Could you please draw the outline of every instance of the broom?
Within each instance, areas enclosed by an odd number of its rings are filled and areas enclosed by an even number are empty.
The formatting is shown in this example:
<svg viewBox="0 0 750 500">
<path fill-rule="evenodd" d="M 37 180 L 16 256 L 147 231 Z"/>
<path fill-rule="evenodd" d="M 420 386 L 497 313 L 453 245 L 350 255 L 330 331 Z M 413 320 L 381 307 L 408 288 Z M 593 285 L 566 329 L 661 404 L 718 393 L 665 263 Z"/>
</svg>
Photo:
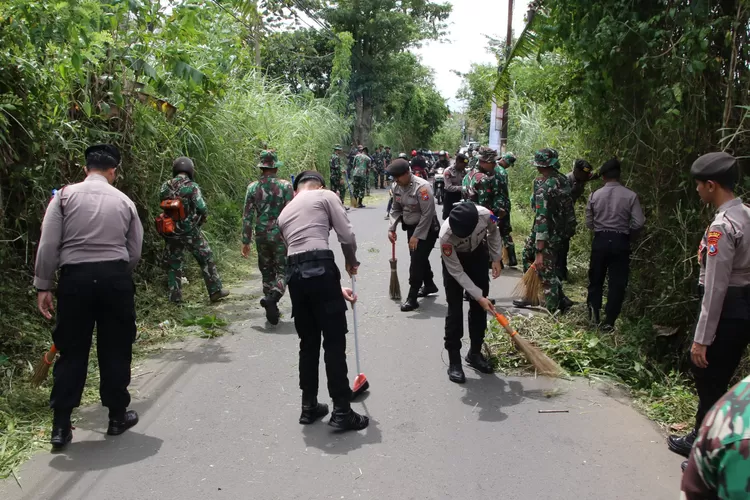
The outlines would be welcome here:
<svg viewBox="0 0 750 500">
<path fill-rule="evenodd" d="M 527 302 L 532 306 L 538 306 L 542 303 L 540 298 L 543 292 L 543 285 L 534 265 L 531 265 L 514 289 L 512 295 L 520 297 L 523 301 Z"/>
<path fill-rule="evenodd" d="M 506 246 L 502 247 L 501 261 L 502 261 L 504 265 L 508 265 L 509 263 L 509 255 L 508 250 Z"/>
<path fill-rule="evenodd" d="M 41 359 L 37 363 L 34 369 L 34 373 L 31 380 L 32 387 L 38 387 L 47 379 L 50 368 L 54 362 L 57 352 L 56 344 L 52 344 L 49 351 L 45 352 Z"/>
<path fill-rule="evenodd" d="M 353 327 L 355 346 L 356 366 L 358 375 L 355 378 L 352 389 L 352 400 L 365 392 L 369 389 L 369 383 L 365 375 L 360 370 L 360 364 L 358 342 L 357 313 L 356 303 L 352 304 L 353 323 Z M 356 296 L 356 280 L 355 276 L 351 276 L 352 294 Z"/>
<path fill-rule="evenodd" d="M 565 375 L 564 370 L 556 363 L 540 350 L 519 335 L 517 331 L 510 327 L 508 318 L 500 313 L 494 312 L 493 314 L 498 322 L 506 331 L 510 336 L 513 343 L 517 350 L 521 352 L 530 364 L 534 367 L 538 374 L 543 376 L 558 377 Z"/>
<path fill-rule="evenodd" d="M 390 299 L 393 300 L 400 301 L 401 297 L 400 286 L 397 274 L 397 261 L 395 253 L 396 251 L 396 245 L 394 241 L 392 244 L 392 258 L 390 261 L 391 272 L 390 281 L 389 291 Z"/>
<path fill-rule="evenodd" d="M 357 208 L 358 206 L 357 200 L 355 199 L 353 189 L 347 172 L 345 172 L 345 176 L 346 182 L 350 197 L 350 206 L 353 208 Z"/>
</svg>

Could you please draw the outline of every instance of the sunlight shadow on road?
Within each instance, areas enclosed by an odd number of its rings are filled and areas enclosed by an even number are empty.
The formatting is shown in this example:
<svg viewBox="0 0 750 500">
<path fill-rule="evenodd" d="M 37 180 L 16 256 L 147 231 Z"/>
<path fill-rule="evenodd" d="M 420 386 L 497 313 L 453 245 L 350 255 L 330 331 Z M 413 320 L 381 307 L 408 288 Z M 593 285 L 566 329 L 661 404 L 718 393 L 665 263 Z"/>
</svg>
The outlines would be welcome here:
<svg viewBox="0 0 750 500">
<path fill-rule="evenodd" d="M 467 390 L 460 400 L 465 404 L 474 408 L 472 413 L 476 413 L 479 421 L 494 422 L 500 422 L 507 419 L 508 415 L 502 411 L 502 408 L 516 405 L 522 402 L 524 398 L 524 392 L 523 385 L 517 381 L 508 382 L 494 375 L 482 375 L 477 379 L 469 378 L 463 387 Z"/>
<path fill-rule="evenodd" d="M 59 471 L 66 472 L 81 472 L 95 470 L 106 470 L 140 461 L 157 454 L 162 446 L 163 440 L 150 436 L 133 432 L 128 432 L 120 436 L 105 436 L 103 440 L 93 440 L 71 443 L 63 452 L 56 454 L 50 461 L 49 466 Z"/>
<path fill-rule="evenodd" d="M 337 432 L 323 422 L 318 422 L 315 424 L 303 426 L 302 432 L 306 447 L 311 447 L 319 449 L 327 454 L 336 455 L 345 455 L 352 451 L 360 448 L 365 445 L 378 444 L 382 442 L 382 433 L 379 427 L 379 422 L 371 417 L 364 400 L 368 398 L 370 393 L 366 393 L 356 400 L 361 403 L 364 408 L 364 414 L 370 418 L 369 426 L 364 431 L 354 432 Z"/>
</svg>

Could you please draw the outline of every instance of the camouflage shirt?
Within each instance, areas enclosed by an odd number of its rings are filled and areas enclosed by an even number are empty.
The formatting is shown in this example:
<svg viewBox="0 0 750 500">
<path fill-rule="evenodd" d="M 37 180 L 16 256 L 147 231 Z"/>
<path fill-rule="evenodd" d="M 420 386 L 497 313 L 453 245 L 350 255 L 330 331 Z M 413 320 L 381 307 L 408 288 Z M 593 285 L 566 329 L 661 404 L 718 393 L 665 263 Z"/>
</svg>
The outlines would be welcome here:
<svg viewBox="0 0 750 500">
<path fill-rule="evenodd" d="M 509 192 L 508 175 L 507 170 L 503 167 L 498 164 L 495 168 L 495 178 L 496 178 L 500 188 L 500 196 L 502 204 L 502 208 L 505 208 L 506 212 L 510 212 L 511 206 L 510 196 Z"/>
<path fill-rule="evenodd" d="M 340 178 L 342 173 L 341 168 L 341 159 L 338 155 L 334 153 L 331 157 L 330 162 L 330 174 L 331 178 L 336 178 L 336 179 Z"/>
<path fill-rule="evenodd" d="M 462 189 L 464 199 L 471 201 L 492 211 L 494 214 L 499 215 L 501 209 L 507 211 L 508 209 L 503 197 L 500 183 L 494 174 L 488 174 L 477 169 L 469 173 L 463 178 Z"/>
<path fill-rule="evenodd" d="M 251 183 L 247 188 L 243 216 L 243 231 L 242 238 L 244 244 L 250 244 L 254 228 L 256 235 L 265 233 L 278 232 L 277 219 L 283 209 L 293 198 L 293 187 L 289 181 L 280 179 L 270 175 L 266 175 Z M 256 213 L 258 219 L 253 226 Z"/>
<path fill-rule="evenodd" d="M 379 171 L 383 170 L 382 161 L 382 153 L 380 153 L 376 151 L 372 156 L 373 163 L 375 170 L 379 172 Z"/>
<path fill-rule="evenodd" d="M 392 160 L 392 156 L 391 153 L 384 151 L 382 154 L 382 158 L 386 167 L 390 164 Z"/>
<path fill-rule="evenodd" d="M 569 184 L 564 176 L 556 172 L 546 179 L 540 176 L 535 179 L 534 186 L 533 207 L 535 214 L 532 231 L 535 241 L 547 241 L 554 244 L 565 238 L 570 238 L 575 231 L 576 224 Z"/>
<path fill-rule="evenodd" d="M 726 393 L 712 408 L 704 419 L 691 452 L 687 468 L 683 474 L 681 486 L 681 500 L 729 499 L 750 499 L 750 376 L 745 378 Z"/>
<path fill-rule="evenodd" d="M 371 160 L 369 156 L 363 153 L 360 153 L 355 156 L 354 161 L 354 166 L 353 177 L 365 177 L 369 171 Z"/>
<path fill-rule="evenodd" d="M 169 199 L 180 199 L 184 207 L 186 215 L 185 219 L 181 221 L 176 221 L 175 230 L 175 236 L 186 235 L 193 233 L 199 228 L 201 221 L 207 214 L 207 206 L 197 183 L 191 180 L 187 174 L 181 173 L 172 179 L 162 184 L 160 191 L 160 200 L 163 201 Z"/>
</svg>

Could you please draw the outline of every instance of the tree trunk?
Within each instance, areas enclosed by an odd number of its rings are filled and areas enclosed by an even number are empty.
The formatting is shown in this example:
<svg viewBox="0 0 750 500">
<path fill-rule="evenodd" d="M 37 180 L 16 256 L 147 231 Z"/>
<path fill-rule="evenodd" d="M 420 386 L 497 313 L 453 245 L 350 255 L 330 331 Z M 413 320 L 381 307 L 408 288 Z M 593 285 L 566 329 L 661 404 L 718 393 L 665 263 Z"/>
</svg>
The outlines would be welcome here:
<svg viewBox="0 0 750 500">
<path fill-rule="evenodd" d="M 369 144 L 373 123 L 373 108 L 367 97 L 361 94 L 356 97 L 355 104 L 356 112 L 353 136 L 354 140 L 359 144 L 365 145 Z"/>
</svg>

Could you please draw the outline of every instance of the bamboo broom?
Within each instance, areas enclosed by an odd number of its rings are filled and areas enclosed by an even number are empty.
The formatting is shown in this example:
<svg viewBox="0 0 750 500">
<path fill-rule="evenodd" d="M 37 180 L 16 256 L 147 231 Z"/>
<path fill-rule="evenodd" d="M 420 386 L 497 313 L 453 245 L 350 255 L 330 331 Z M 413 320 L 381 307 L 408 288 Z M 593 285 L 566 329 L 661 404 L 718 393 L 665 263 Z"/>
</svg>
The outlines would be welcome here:
<svg viewBox="0 0 750 500">
<path fill-rule="evenodd" d="M 38 387 L 47 379 L 50 368 L 54 362 L 57 352 L 56 344 L 52 344 L 49 351 L 45 352 L 41 359 L 37 363 L 35 367 L 33 377 L 32 375 L 31 383 L 33 387 Z"/>
<path fill-rule="evenodd" d="M 520 297 L 524 301 L 528 303 L 532 306 L 539 306 L 541 303 L 541 297 L 543 293 L 543 285 L 534 265 L 531 265 L 514 289 L 512 295 Z"/>
<path fill-rule="evenodd" d="M 401 301 L 401 294 L 399 281 L 397 273 L 397 261 L 395 251 L 396 251 L 395 242 L 392 242 L 392 258 L 390 261 L 390 266 L 391 270 L 389 292 L 390 297 L 392 300 Z"/>
<path fill-rule="evenodd" d="M 539 375 L 553 377 L 561 377 L 565 375 L 565 371 L 555 362 L 540 350 L 518 334 L 509 324 L 507 317 L 500 313 L 495 312 L 494 315 L 499 324 L 503 327 L 510 336 L 517 350 L 521 352 L 528 361 L 535 369 Z"/>
</svg>

